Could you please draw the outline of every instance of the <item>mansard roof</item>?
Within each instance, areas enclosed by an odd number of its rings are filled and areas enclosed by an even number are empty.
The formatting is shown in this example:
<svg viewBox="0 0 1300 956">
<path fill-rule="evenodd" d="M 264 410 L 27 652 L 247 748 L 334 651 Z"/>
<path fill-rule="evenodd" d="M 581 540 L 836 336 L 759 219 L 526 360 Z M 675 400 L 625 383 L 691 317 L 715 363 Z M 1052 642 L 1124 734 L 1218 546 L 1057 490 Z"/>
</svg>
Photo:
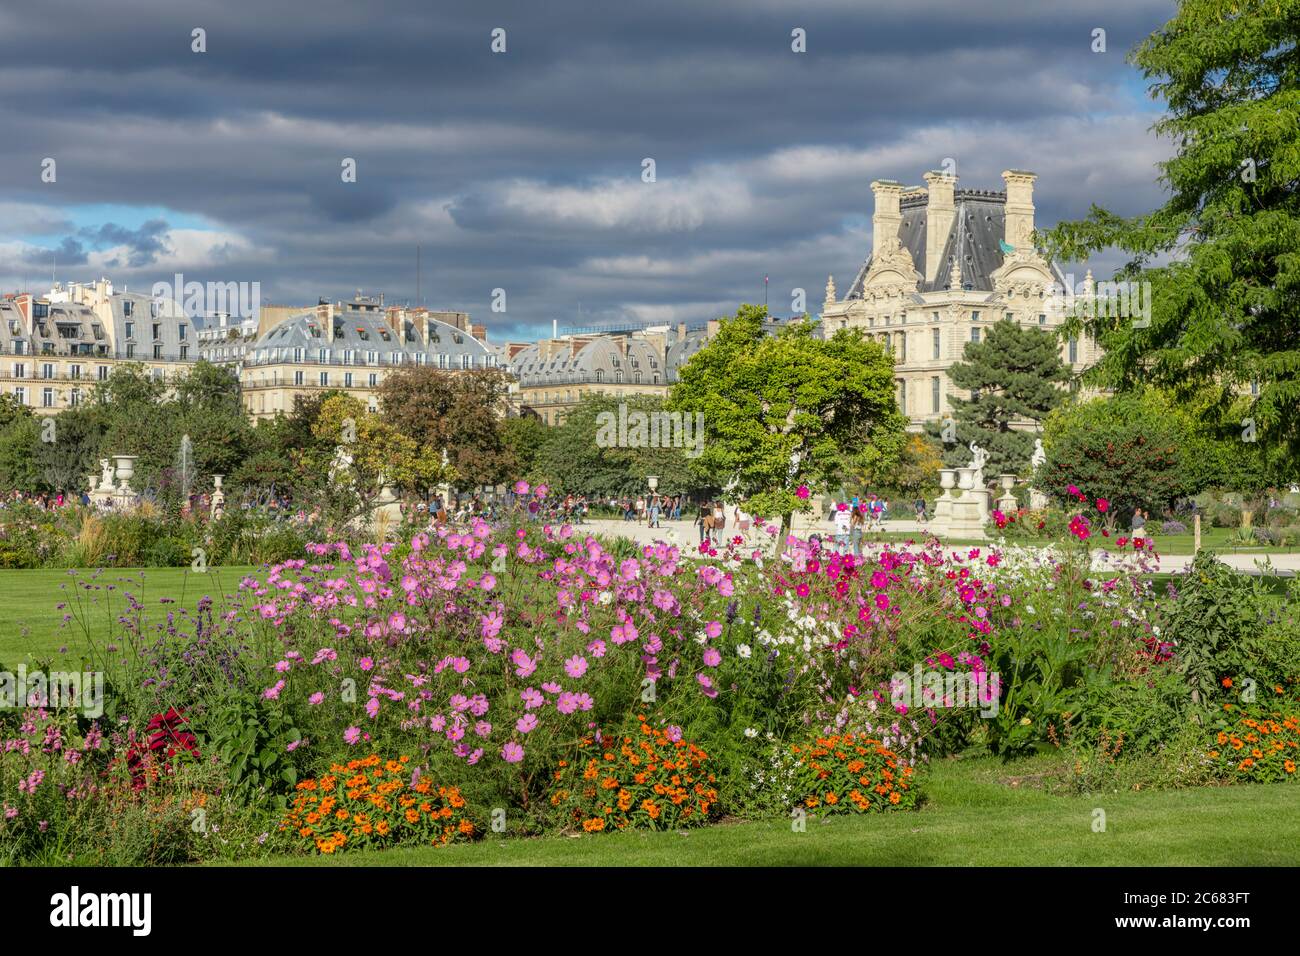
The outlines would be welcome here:
<svg viewBox="0 0 1300 956">
<path fill-rule="evenodd" d="M 1003 265 L 1004 257 L 1000 244 L 1005 238 L 1005 192 L 988 190 L 957 189 L 954 194 L 954 217 L 943 247 L 939 269 L 932 283 L 922 279 L 918 286 L 919 293 L 948 290 L 954 260 L 960 260 L 963 290 L 993 291 L 992 274 Z M 901 245 L 910 254 L 918 272 L 924 277 L 927 273 L 926 253 L 927 243 L 927 195 L 923 192 L 903 195 L 900 204 L 902 219 L 898 236 Z M 868 255 L 844 299 L 859 299 L 872 261 Z"/>
</svg>

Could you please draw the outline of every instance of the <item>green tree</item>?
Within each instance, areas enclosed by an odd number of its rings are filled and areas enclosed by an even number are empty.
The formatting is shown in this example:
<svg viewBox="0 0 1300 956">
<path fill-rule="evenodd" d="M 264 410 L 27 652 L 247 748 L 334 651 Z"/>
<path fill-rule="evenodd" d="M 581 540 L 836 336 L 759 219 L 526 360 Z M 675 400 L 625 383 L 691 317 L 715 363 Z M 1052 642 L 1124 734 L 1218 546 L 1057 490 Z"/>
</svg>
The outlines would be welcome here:
<svg viewBox="0 0 1300 956">
<path fill-rule="evenodd" d="M 819 494 L 839 487 L 845 473 L 869 472 L 898 461 L 906 441 L 905 420 L 896 407 L 893 361 L 878 343 L 865 340 L 859 330 L 839 330 L 829 339 L 816 338 L 809 320 L 787 324 L 774 335 L 764 335 L 765 308 L 742 304 L 735 317 L 723 320 L 718 334 L 682 368 L 670 400 L 672 409 L 704 414 L 705 440 L 695 467 L 742 500 L 753 514 L 782 517 L 782 532 L 777 546 L 784 546 L 794 511 L 808 509 L 808 502 L 796 494 L 802 485 Z"/>
<path fill-rule="evenodd" d="M 539 457 L 548 437 L 548 427 L 537 414 L 524 414 L 505 419 L 501 426 L 503 438 L 514 459 L 515 467 L 509 478 L 525 478 L 533 481 Z"/>
<path fill-rule="evenodd" d="M 1185 465 L 1191 442 L 1184 422 L 1169 413 L 1166 403 L 1156 394 L 1096 398 L 1063 407 L 1050 414 L 1045 423 L 1043 440 L 1046 458 L 1034 482 L 1047 495 L 1068 505 L 1074 501 L 1068 489 L 1072 484 L 1091 499 L 1107 498 L 1121 514 L 1129 514 L 1137 507 L 1161 511 L 1191 490 Z"/>
<path fill-rule="evenodd" d="M 993 324 L 979 343 L 966 343 L 962 361 L 951 366 L 948 376 L 957 387 L 972 392 L 971 399 L 949 396 L 953 411 L 951 431 L 945 433 L 945 422 L 929 422 L 925 428 L 932 437 L 956 439 L 944 442 L 943 460 L 948 467 L 964 466 L 970 460 L 969 443 L 976 442 L 989 453 L 984 475 L 1028 472 L 1036 432 L 1012 427 L 1013 423 L 1039 422 L 1068 398 L 1061 386 L 1069 380 L 1070 372 L 1060 359 L 1058 340 L 1054 334 L 1004 319 Z"/>
<path fill-rule="evenodd" d="M 664 494 L 693 493 L 709 486 L 708 480 L 691 468 L 692 447 L 671 447 L 675 435 L 686 437 L 682 431 L 656 437 L 657 447 L 651 447 L 649 430 L 638 435 L 632 428 L 617 433 L 620 414 L 636 423 L 638 415 L 658 415 L 665 412 L 665 401 L 657 396 L 637 395 L 620 396 L 588 395 L 566 413 L 561 423 L 547 428 L 532 471 L 535 480 L 549 485 L 559 494 L 583 494 L 599 498 L 646 493 L 648 475 L 659 475 L 659 491 Z M 694 419 L 690 420 L 690 439 L 694 439 Z"/>
<path fill-rule="evenodd" d="M 1259 384 L 1247 407 L 1262 440 L 1300 449 L 1300 149 L 1300 72 L 1296 60 L 1300 18 L 1293 0 L 1181 0 L 1176 16 L 1142 43 L 1130 57 L 1169 109 L 1153 128 L 1175 145 L 1174 155 L 1160 166 L 1169 197 L 1159 209 L 1126 219 L 1094 205 L 1086 220 L 1060 223 L 1048 236 L 1055 256 L 1063 261 L 1081 261 L 1095 251 L 1116 247 L 1131 256 L 1116 279 L 1151 283 L 1150 325 L 1115 316 L 1080 316 L 1074 324 L 1088 327 L 1106 353 L 1094 372 L 1094 381 L 1124 390 L 1143 380 L 1163 383 L 1181 394 L 1212 382 L 1239 396 Z"/>
<path fill-rule="evenodd" d="M 443 450 L 447 451 L 450 463 L 462 478 L 472 484 L 500 484 L 517 469 L 503 431 L 510 378 L 503 371 L 495 369 L 448 371 L 426 366 L 407 366 L 388 373 L 379 391 L 383 419 L 415 441 L 430 454 L 440 457 Z"/>
</svg>

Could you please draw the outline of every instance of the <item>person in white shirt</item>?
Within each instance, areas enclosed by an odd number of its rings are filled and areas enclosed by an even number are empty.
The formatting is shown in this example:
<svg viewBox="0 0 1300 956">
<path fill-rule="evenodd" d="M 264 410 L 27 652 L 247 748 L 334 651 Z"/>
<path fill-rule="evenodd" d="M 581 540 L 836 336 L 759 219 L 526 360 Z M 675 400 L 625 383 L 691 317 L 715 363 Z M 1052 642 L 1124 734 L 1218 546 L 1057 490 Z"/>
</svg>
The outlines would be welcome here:
<svg viewBox="0 0 1300 956">
<path fill-rule="evenodd" d="M 837 504 L 837 509 L 834 515 L 835 535 L 835 546 L 837 553 L 843 554 L 848 553 L 850 542 L 851 514 L 847 504 Z"/>
</svg>

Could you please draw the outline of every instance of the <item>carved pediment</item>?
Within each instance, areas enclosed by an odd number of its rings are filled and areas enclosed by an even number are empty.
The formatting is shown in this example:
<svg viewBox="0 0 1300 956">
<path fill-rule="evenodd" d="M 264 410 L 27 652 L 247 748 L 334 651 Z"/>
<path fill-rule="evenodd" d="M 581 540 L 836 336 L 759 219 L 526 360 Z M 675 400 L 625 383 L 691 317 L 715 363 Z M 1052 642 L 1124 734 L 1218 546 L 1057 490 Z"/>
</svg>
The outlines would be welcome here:
<svg viewBox="0 0 1300 956">
<path fill-rule="evenodd" d="M 909 294 L 916 291 L 923 277 L 917 270 L 911 255 L 902 245 L 896 236 L 881 242 L 881 248 L 874 250 L 869 271 L 863 282 L 863 297 L 868 298 Z"/>
<path fill-rule="evenodd" d="M 1046 262 L 1032 249 L 1021 251 L 1018 247 L 1016 251 L 1007 255 L 1002 266 L 993 272 L 990 277 L 996 294 L 1005 298 L 1024 297 L 1036 297 L 1050 289 L 1055 279 Z"/>
</svg>

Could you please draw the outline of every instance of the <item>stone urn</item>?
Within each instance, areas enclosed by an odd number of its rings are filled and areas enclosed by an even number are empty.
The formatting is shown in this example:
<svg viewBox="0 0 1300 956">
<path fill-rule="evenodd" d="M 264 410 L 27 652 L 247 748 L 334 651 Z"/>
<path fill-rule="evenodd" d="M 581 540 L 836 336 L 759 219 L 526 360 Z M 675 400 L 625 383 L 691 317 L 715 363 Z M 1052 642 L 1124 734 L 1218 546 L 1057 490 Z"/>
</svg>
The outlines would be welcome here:
<svg viewBox="0 0 1300 956">
<path fill-rule="evenodd" d="M 115 472 L 119 482 L 119 490 L 125 494 L 131 494 L 130 480 L 134 473 L 134 462 L 138 460 L 138 456 L 120 455 L 122 456 L 113 456 L 116 468 Z"/>
<path fill-rule="evenodd" d="M 956 471 L 952 469 L 941 469 L 939 472 L 940 486 L 945 495 L 955 487 L 956 483 Z"/>
<path fill-rule="evenodd" d="M 957 486 L 960 491 L 968 491 L 974 489 L 974 481 L 975 469 L 971 467 L 962 467 L 957 470 Z"/>
<path fill-rule="evenodd" d="M 1014 488 L 1016 481 L 1016 475 L 1003 473 L 998 476 L 999 487 L 1005 492 L 1009 492 Z"/>
<path fill-rule="evenodd" d="M 97 491 L 100 475 L 96 473 L 90 473 L 87 475 L 89 488 L 88 489 L 89 493 L 93 495 Z"/>
<path fill-rule="evenodd" d="M 224 476 L 222 475 L 213 475 L 212 477 L 214 485 L 214 494 L 220 494 L 223 490 L 223 486 L 222 484 Z"/>
</svg>

